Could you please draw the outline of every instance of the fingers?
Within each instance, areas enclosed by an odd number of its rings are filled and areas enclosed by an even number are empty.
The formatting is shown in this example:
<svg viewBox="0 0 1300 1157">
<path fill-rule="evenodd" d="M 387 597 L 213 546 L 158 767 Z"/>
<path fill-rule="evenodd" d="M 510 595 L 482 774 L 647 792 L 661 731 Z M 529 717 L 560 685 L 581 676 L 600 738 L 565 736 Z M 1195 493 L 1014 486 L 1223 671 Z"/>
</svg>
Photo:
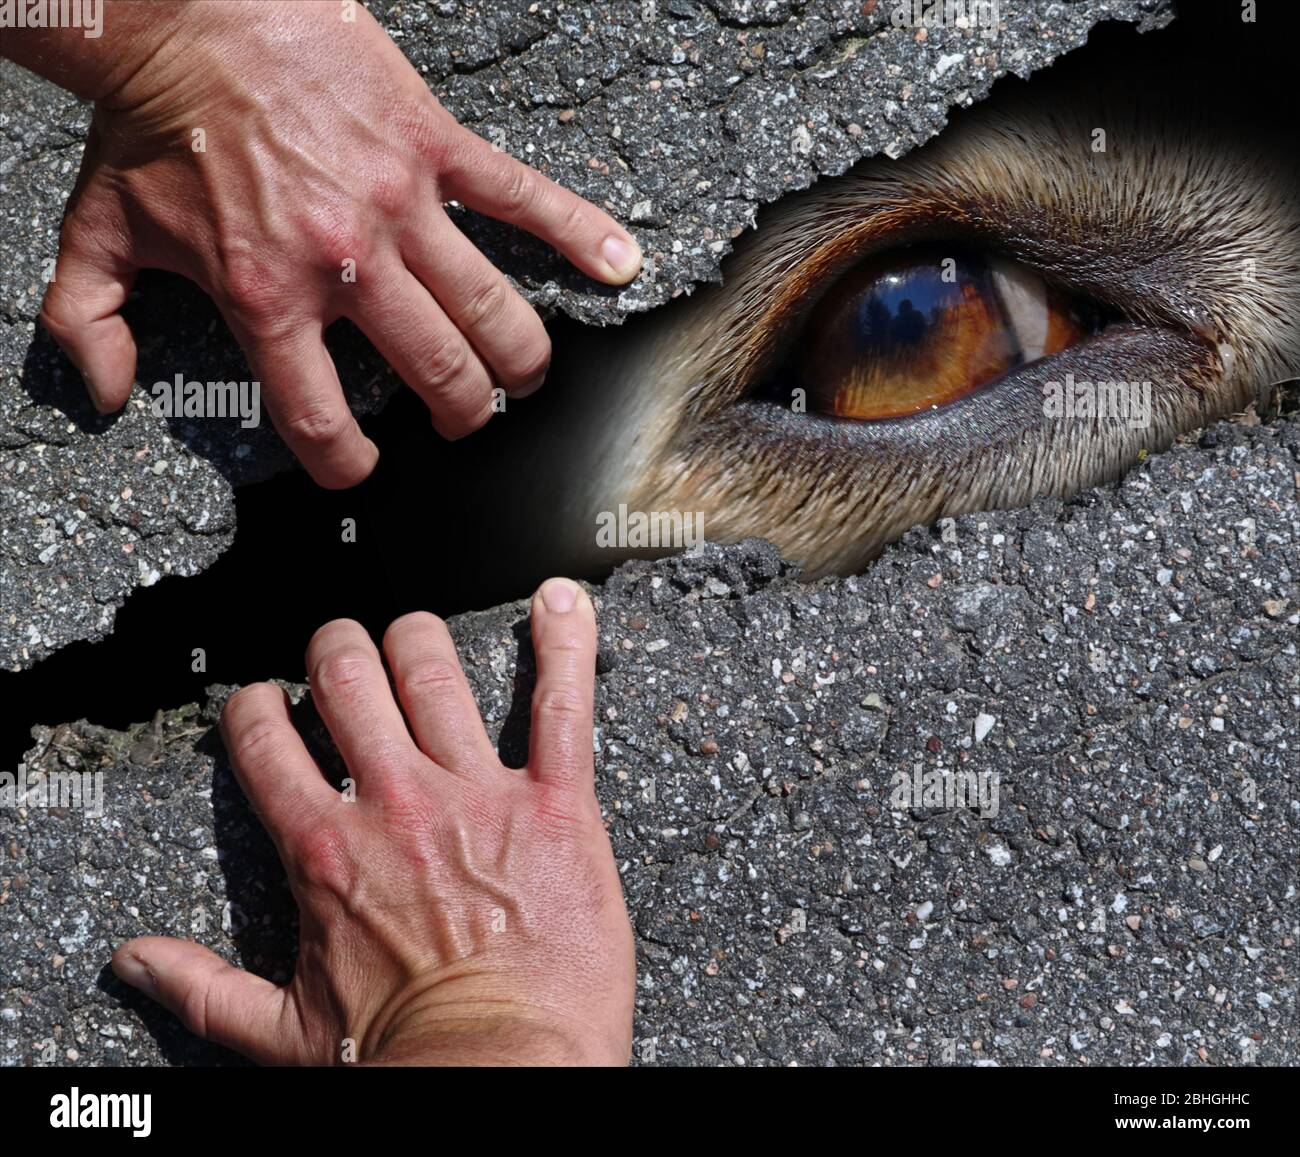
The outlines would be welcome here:
<svg viewBox="0 0 1300 1157">
<path fill-rule="evenodd" d="M 400 266 L 364 291 L 350 316 L 407 384 L 422 397 L 430 411 L 434 427 L 444 438 L 457 439 L 481 427 L 491 415 L 491 377 L 474 350 L 417 278 Z"/>
<path fill-rule="evenodd" d="M 596 649 L 595 609 L 583 590 L 568 579 L 554 578 L 543 584 L 532 601 L 531 627 L 538 675 L 533 695 L 529 769 L 541 781 L 590 790 L 594 789 L 593 748 L 594 680 Z"/>
<path fill-rule="evenodd" d="M 338 799 L 306 748 L 290 717 L 288 699 L 283 689 L 263 682 L 242 688 L 228 700 L 221 717 L 221 731 L 238 782 L 265 827 L 281 848 L 299 832 L 315 827 L 327 806 Z"/>
<path fill-rule="evenodd" d="M 356 777 L 361 769 L 373 775 L 387 767 L 408 763 L 417 752 L 401 712 L 394 700 L 377 650 L 362 625 L 350 620 L 335 620 L 318 630 L 309 644 L 306 659 L 313 701 L 350 771 Z"/>
<path fill-rule="evenodd" d="M 323 343 L 319 321 L 296 328 L 285 328 L 274 334 L 253 332 L 227 315 L 227 319 L 239 339 L 256 379 L 261 383 L 267 409 L 280 436 L 318 484 L 330 489 L 348 488 L 366 479 L 378 460 L 378 448 L 362 432 L 345 399 L 334 363 Z"/>
<path fill-rule="evenodd" d="M 472 345 L 493 376 L 512 398 L 525 396 L 540 386 L 550 359 L 550 342 L 542 321 L 500 272 L 439 209 L 424 228 L 414 231 L 404 247 L 404 260 Z"/>
<path fill-rule="evenodd" d="M 641 268 L 642 256 L 636 241 L 609 215 L 465 129 L 457 128 L 440 174 L 444 199 L 456 200 L 480 212 L 518 226 L 546 241 L 589 276 L 613 284 L 622 284 L 634 278 Z"/>
<path fill-rule="evenodd" d="M 395 620 L 384 637 L 384 649 L 403 710 L 420 749 L 442 767 L 454 772 L 470 773 L 499 763 L 482 721 L 447 628 L 439 617 L 420 611 Z"/>
<path fill-rule="evenodd" d="M 47 289 L 40 316 L 43 325 L 82 374 L 94 406 L 102 413 L 114 412 L 124 405 L 131 391 L 136 365 L 137 348 L 127 323 L 117 311 L 124 305 L 136 277 L 137 267 L 82 235 L 84 227 L 71 217 L 65 225 L 54 276 Z"/>
<path fill-rule="evenodd" d="M 148 995 L 179 1018 L 191 1032 L 259 1061 L 270 1062 L 292 1058 L 294 1041 L 284 1037 L 285 1005 L 283 991 L 269 981 L 231 966 L 210 950 L 190 941 L 161 937 L 142 937 L 126 942 L 114 952 L 111 964 L 117 977 Z"/>
</svg>

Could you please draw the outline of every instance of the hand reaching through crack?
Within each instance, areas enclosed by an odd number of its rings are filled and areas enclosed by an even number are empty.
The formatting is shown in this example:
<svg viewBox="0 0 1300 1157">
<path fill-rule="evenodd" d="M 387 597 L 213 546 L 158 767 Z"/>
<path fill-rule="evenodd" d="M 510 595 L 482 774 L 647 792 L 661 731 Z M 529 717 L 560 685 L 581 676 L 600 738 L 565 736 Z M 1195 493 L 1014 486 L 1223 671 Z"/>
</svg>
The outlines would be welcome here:
<svg viewBox="0 0 1300 1157">
<path fill-rule="evenodd" d="M 632 937 L 615 863 L 593 788 L 592 725 L 596 639 L 594 609 L 585 592 L 567 579 L 551 579 L 533 597 L 531 623 L 537 665 L 528 766 L 517 770 L 501 764 L 483 727 L 446 626 L 434 616 L 417 612 L 394 621 L 382 642 L 396 700 L 378 652 L 360 624 L 338 619 L 317 631 L 306 654 L 313 699 L 347 765 L 350 783 L 341 794 L 327 783 L 292 725 L 284 692 L 269 684 L 248 685 L 228 700 L 221 729 L 240 783 L 278 848 L 301 912 L 296 975 L 285 988 L 238 969 L 195 942 L 161 937 L 139 937 L 120 946 L 111 961 L 118 976 L 169 1008 L 192 1031 L 265 1064 L 626 1064 L 630 1053 L 635 969 Z"/>
<path fill-rule="evenodd" d="M 341 316 L 353 321 L 428 406 L 438 433 L 454 439 L 483 426 L 493 411 L 493 388 L 519 398 L 539 387 L 549 363 L 550 341 L 538 316 L 447 216 L 442 205 L 451 200 L 524 228 L 548 242 L 590 277 L 616 285 L 636 276 L 642 257 L 634 239 L 607 214 L 455 123 L 385 32 L 358 2 L 233 3 L 114 0 L 104 10 L 102 36 L 84 37 L 80 28 L 26 29 L 5 35 L 3 54 L 96 103 L 90 137 L 63 223 L 56 272 L 42 306 L 41 321 L 82 373 L 96 407 L 108 413 L 125 405 L 135 374 L 136 344 L 120 310 L 140 268 L 159 268 L 189 277 L 213 297 L 243 348 L 277 430 L 318 483 L 332 488 L 357 484 L 372 471 L 379 455 L 348 407 L 322 331 Z"/>
</svg>

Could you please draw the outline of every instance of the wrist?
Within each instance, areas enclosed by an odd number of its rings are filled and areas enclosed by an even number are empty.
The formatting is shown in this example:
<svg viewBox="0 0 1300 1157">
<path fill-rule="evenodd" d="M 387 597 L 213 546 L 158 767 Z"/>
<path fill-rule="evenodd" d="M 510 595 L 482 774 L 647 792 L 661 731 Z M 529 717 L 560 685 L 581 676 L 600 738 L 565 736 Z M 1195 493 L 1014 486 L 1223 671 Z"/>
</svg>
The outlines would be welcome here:
<svg viewBox="0 0 1300 1157">
<path fill-rule="evenodd" d="M 77 9 L 78 22 L 49 27 L 24 25 L 7 31 L 2 55 L 86 100 L 103 101 L 129 81 L 157 51 L 172 29 L 191 16 L 184 11 L 188 6 L 178 0 L 159 0 L 155 3 L 141 3 L 137 0 L 95 0 L 93 6 Z"/>
<path fill-rule="evenodd" d="M 114 111 L 134 110 L 147 105 L 173 103 L 167 94 L 179 93 L 181 84 L 191 91 L 201 89 L 220 63 L 223 45 L 237 39 L 258 16 L 243 4 L 197 3 L 192 0 L 163 0 L 141 4 L 138 0 L 112 0 L 104 21 L 118 16 L 122 49 L 118 58 L 97 82 L 98 92 L 91 97 L 100 105 Z"/>
</svg>

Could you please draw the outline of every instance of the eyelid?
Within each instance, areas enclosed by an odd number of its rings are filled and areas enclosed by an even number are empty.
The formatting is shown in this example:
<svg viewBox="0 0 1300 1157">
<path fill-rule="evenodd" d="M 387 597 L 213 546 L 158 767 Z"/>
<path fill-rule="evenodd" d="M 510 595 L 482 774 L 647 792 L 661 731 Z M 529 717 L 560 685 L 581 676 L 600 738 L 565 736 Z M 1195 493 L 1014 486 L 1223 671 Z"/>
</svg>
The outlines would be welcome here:
<svg viewBox="0 0 1300 1157">
<path fill-rule="evenodd" d="M 862 177 L 808 191 L 745 239 L 726 275 L 726 292 L 735 287 L 730 324 L 721 332 L 711 330 L 706 354 L 694 368 L 681 416 L 689 422 L 706 418 L 739 401 L 777 368 L 797 339 L 805 319 L 836 281 L 856 264 L 893 249 L 915 244 L 961 246 L 1027 269 L 1060 294 L 1087 302 L 1123 321 L 1181 331 L 1212 347 L 1225 340 L 1190 286 L 1177 248 L 1125 245 L 1113 236 L 1100 254 L 1086 236 L 1064 225 L 1052 207 L 1024 196 L 1014 202 L 981 206 L 925 186 L 929 175 L 923 169 Z"/>
</svg>

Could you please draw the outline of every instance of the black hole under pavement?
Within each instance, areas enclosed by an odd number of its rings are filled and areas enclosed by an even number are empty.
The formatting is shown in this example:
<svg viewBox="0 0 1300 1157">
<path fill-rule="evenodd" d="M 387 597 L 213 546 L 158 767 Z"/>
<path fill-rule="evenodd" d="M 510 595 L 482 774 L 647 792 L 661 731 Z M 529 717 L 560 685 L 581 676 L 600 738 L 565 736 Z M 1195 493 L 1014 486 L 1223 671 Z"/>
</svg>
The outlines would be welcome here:
<svg viewBox="0 0 1300 1157">
<path fill-rule="evenodd" d="M 129 595 L 106 640 L 70 644 L 27 672 L 0 672 L 0 769 L 14 770 L 31 743 L 31 728 L 82 719 L 115 729 L 150 720 L 155 710 L 204 701 L 204 686 L 253 682 L 272 677 L 302 680 L 304 651 L 313 631 L 334 617 L 359 620 L 377 641 L 393 618 L 416 609 L 444 615 L 488 607 L 531 593 L 533 586 L 505 585 L 482 560 L 501 544 L 479 544 L 472 519 L 457 519 L 455 503 L 432 497 L 453 495 L 458 468 L 482 448 L 471 439 L 449 446 L 433 434 L 422 402 L 402 389 L 380 414 L 361 423 L 381 448 L 380 466 L 368 481 L 348 491 L 325 491 L 298 469 L 236 491 L 237 529 L 233 545 L 208 569 L 190 579 L 171 576 Z M 426 476 L 430 491 L 416 492 L 400 464 L 404 455 L 439 456 L 444 469 Z M 192 671 L 192 650 L 199 646 L 206 652 L 206 671 Z M 344 518 L 357 520 L 356 541 L 343 541 Z M 386 557 L 384 543 L 400 540 L 400 557 Z"/>
</svg>

